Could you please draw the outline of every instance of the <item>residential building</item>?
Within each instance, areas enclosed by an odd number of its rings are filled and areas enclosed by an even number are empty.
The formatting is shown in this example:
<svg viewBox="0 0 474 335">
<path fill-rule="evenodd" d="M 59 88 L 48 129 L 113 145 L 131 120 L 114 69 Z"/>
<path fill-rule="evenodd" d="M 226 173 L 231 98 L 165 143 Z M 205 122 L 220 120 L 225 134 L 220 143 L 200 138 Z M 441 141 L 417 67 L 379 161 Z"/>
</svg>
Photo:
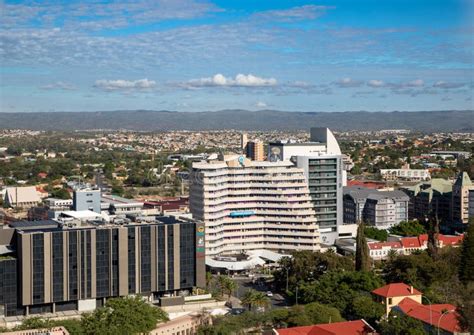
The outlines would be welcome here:
<svg viewBox="0 0 474 335">
<path fill-rule="evenodd" d="M 87 185 L 80 184 L 74 189 L 73 194 L 73 211 L 80 211 L 89 210 L 97 213 L 101 213 L 101 192 L 100 188 Z"/>
<path fill-rule="evenodd" d="M 409 219 L 414 219 L 423 220 L 432 215 L 436 215 L 442 224 L 447 223 L 451 221 L 452 193 L 453 184 L 447 180 L 439 178 L 435 178 L 428 182 L 423 182 L 412 186 L 400 188 L 410 197 L 409 208 Z"/>
<path fill-rule="evenodd" d="M 362 319 L 360 320 L 347 321 L 307 326 L 292 327 L 281 329 L 274 329 L 272 334 L 279 335 L 377 335 L 377 333 L 373 327 L 364 320 Z"/>
<path fill-rule="evenodd" d="M 71 227 L 59 221 L 53 220 L 41 222 L 19 222 L 11 224 L 9 229 L 0 229 L 0 235 L 10 234 L 10 245 L 16 249 L 8 258 L 0 257 L 0 304 L 3 308 L 3 315 L 8 316 L 90 310 L 102 306 L 107 298 L 137 294 L 143 295 L 153 302 L 157 302 L 164 294 L 174 296 L 191 292 L 194 286 L 205 287 L 204 241 L 205 231 L 203 224 L 174 217 L 157 217 L 153 223 L 130 223 L 126 225 L 110 224 L 94 221 L 83 222 L 79 225 Z"/>
<path fill-rule="evenodd" d="M 410 286 L 403 283 L 392 283 L 376 289 L 372 291 L 376 301 L 382 303 L 385 307 L 385 315 L 388 316 L 394 306 L 398 305 L 402 300 L 406 298 L 410 298 L 415 301 L 421 304 L 422 302 L 422 293 L 414 288 L 413 286 Z"/>
<path fill-rule="evenodd" d="M 287 253 L 294 250 L 319 250 L 319 234 L 314 211 L 303 171 L 288 161 L 271 162 L 252 161 L 243 156 L 233 155 L 222 155 L 219 161 L 205 161 L 193 164 L 190 188 L 190 210 L 196 220 L 204 222 L 206 229 L 206 258 L 211 259 L 217 256 L 240 254 L 258 250 L 269 250 L 279 253 Z"/>
<path fill-rule="evenodd" d="M 385 305 L 386 309 L 386 317 L 393 310 L 404 314 L 410 317 L 418 320 L 422 322 L 426 333 L 432 333 L 436 331 L 438 334 L 449 335 L 454 335 L 469 334 L 468 332 L 464 332 L 460 323 L 460 316 L 455 306 L 450 304 L 434 304 L 422 305 L 423 294 L 412 286 L 407 285 L 403 283 L 392 283 L 376 289 L 372 292 L 376 300 Z"/>
<path fill-rule="evenodd" d="M 407 166 L 400 169 L 381 169 L 380 172 L 381 175 L 384 180 L 398 180 L 419 181 L 424 181 L 432 179 L 430 173 L 428 169 L 411 169 Z"/>
<path fill-rule="evenodd" d="M 266 159 L 264 151 L 264 143 L 258 140 L 254 140 L 247 143 L 246 148 L 246 156 L 250 159 L 256 161 L 263 161 Z"/>
<path fill-rule="evenodd" d="M 6 206 L 14 208 L 29 208 L 37 205 L 41 200 L 39 194 L 34 186 L 28 186 L 26 187 L 7 187 L 6 190 L 4 199 Z"/>
<path fill-rule="evenodd" d="M 414 252 L 426 250 L 428 249 L 428 234 L 423 234 L 418 236 L 410 237 L 389 236 L 388 241 L 384 242 L 367 242 L 369 250 L 370 257 L 375 260 L 382 260 L 387 258 L 392 253 L 406 255 L 408 255 Z M 454 247 L 458 247 L 462 245 L 464 235 L 458 235 L 454 236 L 450 235 L 436 234 L 436 243 L 438 248 L 441 248 L 449 246 Z"/>
<path fill-rule="evenodd" d="M 321 242 L 332 245 L 338 236 L 337 227 L 343 224 L 343 199 L 342 189 L 346 182 L 347 176 L 344 168 L 343 157 L 336 139 L 331 131 L 327 128 L 311 128 L 310 142 L 306 143 L 298 143 L 286 141 L 274 142 L 269 144 L 268 153 L 268 161 L 291 161 L 299 168 L 303 169 L 306 180 L 307 180 L 321 235 Z"/>
<path fill-rule="evenodd" d="M 453 186 L 452 191 L 452 219 L 454 223 L 467 224 L 469 220 L 469 193 L 474 190 L 474 185 L 466 172 L 461 172 L 458 176 Z"/>
<path fill-rule="evenodd" d="M 364 222 L 379 229 L 388 229 L 402 221 L 408 220 L 408 206 L 410 198 L 403 192 L 398 190 L 392 191 L 383 191 L 362 187 L 344 187 L 343 192 L 343 203 L 344 223 L 353 223 Z"/>
<path fill-rule="evenodd" d="M 436 304 L 424 305 L 410 298 L 405 298 L 396 306 L 393 309 L 422 322 L 425 330 L 428 333 L 433 333 L 437 330 L 438 334 L 448 335 L 461 334 L 466 335 L 470 333 L 463 331 L 459 321 L 460 316 L 455 305 L 449 304 Z"/>
</svg>

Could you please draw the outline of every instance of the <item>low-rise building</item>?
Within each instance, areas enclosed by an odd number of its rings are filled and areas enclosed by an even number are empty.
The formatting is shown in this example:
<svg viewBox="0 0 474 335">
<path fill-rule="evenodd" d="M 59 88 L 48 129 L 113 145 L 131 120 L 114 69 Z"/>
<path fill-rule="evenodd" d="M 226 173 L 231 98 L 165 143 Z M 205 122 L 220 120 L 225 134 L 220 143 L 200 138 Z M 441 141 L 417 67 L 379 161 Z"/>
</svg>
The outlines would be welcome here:
<svg viewBox="0 0 474 335">
<path fill-rule="evenodd" d="M 372 291 L 376 301 L 382 303 L 385 307 L 385 313 L 387 317 L 394 306 L 398 305 L 402 300 L 406 298 L 410 298 L 417 302 L 422 303 L 422 293 L 414 288 L 413 286 L 410 286 L 403 283 L 392 283 L 376 289 Z"/>
<path fill-rule="evenodd" d="M 406 237 L 390 236 L 387 242 L 367 242 L 369 250 L 370 257 L 375 260 L 382 260 L 388 258 L 390 254 L 395 254 L 408 255 L 414 252 L 426 250 L 428 249 L 428 234 L 423 234 L 415 237 Z M 458 247 L 462 245 L 463 235 L 450 236 L 450 235 L 436 234 L 436 244 L 438 248 L 448 247 L 446 246 L 454 247 Z"/>
<path fill-rule="evenodd" d="M 17 208 L 29 208 L 38 205 L 41 199 L 35 187 L 33 186 L 28 186 L 26 187 L 7 187 L 6 189 L 4 201 L 8 207 Z"/>
<path fill-rule="evenodd" d="M 278 335 L 377 335 L 377 333 L 373 327 L 364 320 L 362 319 L 360 320 L 346 321 L 315 325 L 294 327 L 278 329 L 273 329 L 273 334 Z"/>
<path fill-rule="evenodd" d="M 424 181 L 432 179 L 430 173 L 428 169 L 410 169 L 409 167 L 405 167 L 400 169 L 381 169 L 380 171 L 381 177 L 385 180 L 398 180 L 419 181 Z"/>
</svg>

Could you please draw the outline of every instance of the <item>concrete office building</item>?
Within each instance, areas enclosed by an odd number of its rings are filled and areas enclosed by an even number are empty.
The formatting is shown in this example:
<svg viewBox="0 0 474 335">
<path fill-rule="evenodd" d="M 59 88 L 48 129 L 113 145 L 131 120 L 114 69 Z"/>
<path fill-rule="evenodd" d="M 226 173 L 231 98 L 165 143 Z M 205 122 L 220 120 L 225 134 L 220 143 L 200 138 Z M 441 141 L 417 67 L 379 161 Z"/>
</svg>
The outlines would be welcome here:
<svg viewBox="0 0 474 335">
<path fill-rule="evenodd" d="M 404 192 L 396 190 L 394 191 L 382 191 L 361 187 L 345 187 L 343 191 L 344 195 L 343 200 L 344 209 L 343 211 L 344 223 L 357 223 L 362 221 L 379 229 L 388 229 L 402 221 L 408 220 L 408 206 L 410 198 Z"/>
<path fill-rule="evenodd" d="M 297 143 L 286 141 L 275 142 L 269 144 L 268 153 L 268 161 L 291 161 L 299 168 L 303 169 L 305 177 L 308 183 L 310 194 L 316 214 L 317 223 L 318 222 L 322 243 L 333 244 L 338 235 L 338 226 L 343 225 L 343 214 L 342 189 L 346 182 L 347 177 L 340 148 L 332 132 L 327 128 L 311 128 L 311 135 L 309 143 Z"/>
<path fill-rule="evenodd" d="M 73 192 L 73 211 L 81 211 L 88 210 L 93 211 L 97 213 L 101 213 L 101 192 L 100 188 L 81 184 L 76 187 Z"/>
<path fill-rule="evenodd" d="M 251 141 L 247 143 L 246 148 L 246 156 L 250 159 L 256 161 L 263 161 L 266 159 L 264 151 L 264 143 L 258 140 L 254 140 L 256 141 Z"/>
<path fill-rule="evenodd" d="M 69 228 L 52 220 L 41 222 L 22 222 L 11 224 L 11 228 L 0 230 L 0 234 L 10 234 L 14 231 L 12 244 L 15 249 L 10 258 L 0 258 L 0 310 L 6 316 L 52 313 L 70 310 L 90 310 L 102 306 L 106 298 L 138 294 L 148 297 L 150 301 L 157 301 L 164 294 L 176 295 L 185 291 L 190 292 L 194 286 L 205 287 L 204 240 L 204 226 L 189 220 L 183 220 L 172 217 L 158 217 L 155 222 L 148 224 L 137 224 L 119 225 L 91 223 Z"/>
<path fill-rule="evenodd" d="M 319 250 L 319 234 L 314 211 L 303 171 L 288 161 L 284 162 L 252 161 L 243 156 L 221 156 L 219 161 L 213 161 L 194 163 L 190 179 L 190 208 L 194 219 L 204 222 L 206 227 L 206 257 L 211 258 L 222 255 L 233 255 L 255 250 L 268 250 L 280 253 L 287 253 L 294 250 Z"/>
</svg>

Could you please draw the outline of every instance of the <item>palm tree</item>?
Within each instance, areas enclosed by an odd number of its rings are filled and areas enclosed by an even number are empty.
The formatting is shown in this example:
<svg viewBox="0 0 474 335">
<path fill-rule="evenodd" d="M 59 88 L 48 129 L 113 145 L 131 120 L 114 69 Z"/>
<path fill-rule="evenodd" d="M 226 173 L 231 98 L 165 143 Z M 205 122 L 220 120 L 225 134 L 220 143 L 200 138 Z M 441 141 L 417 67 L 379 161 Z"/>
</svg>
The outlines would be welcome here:
<svg viewBox="0 0 474 335">
<path fill-rule="evenodd" d="M 251 290 L 253 289 L 246 291 L 244 295 L 241 300 L 241 302 L 243 305 L 247 305 L 249 312 L 251 310 L 254 302 L 254 294 L 255 290 Z"/>
<path fill-rule="evenodd" d="M 269 298 L 265 295 L 265 293 L 251 289 L 246 292 L 241 300 L 242 304 L 247 305 L 249 310 L 252 310 L 253 307 L 266 307 L 268 306 L 270 302 Z"/>
<path fill-rule="evenodd" d="M 270 299 L 268 298 L 264 292 L 260 292 L 256 291 L 254 294 L 253 302 L 254 306 L 258 307 L 262 307 L 264 308 L 268 307 L 270 303 Z"/>
<path fill-rule="evenodd" d="M 228 300 L 229 302 L 232 295 L 232 294 L 237 288 L 237 284 L 231 279 L 227 277 L 226 278 L 226 279 L 223 284 L 224 284 L 223 290 L 228 294 Z"/>
</svg>

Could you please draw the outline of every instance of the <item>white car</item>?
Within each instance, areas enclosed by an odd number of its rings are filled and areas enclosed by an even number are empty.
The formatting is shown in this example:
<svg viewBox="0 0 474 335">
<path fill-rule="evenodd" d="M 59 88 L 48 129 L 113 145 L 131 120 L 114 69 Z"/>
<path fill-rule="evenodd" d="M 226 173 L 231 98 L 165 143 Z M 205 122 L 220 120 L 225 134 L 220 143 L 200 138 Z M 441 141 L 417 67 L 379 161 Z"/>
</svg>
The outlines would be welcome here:
<svg viewBox="0 0 474 335">
<path fill-rule="evenodd" d="M 271 291 L 267 291 L 266 293 L 267 297 L 273 297 L 273 293 Z"/>
</svg>

